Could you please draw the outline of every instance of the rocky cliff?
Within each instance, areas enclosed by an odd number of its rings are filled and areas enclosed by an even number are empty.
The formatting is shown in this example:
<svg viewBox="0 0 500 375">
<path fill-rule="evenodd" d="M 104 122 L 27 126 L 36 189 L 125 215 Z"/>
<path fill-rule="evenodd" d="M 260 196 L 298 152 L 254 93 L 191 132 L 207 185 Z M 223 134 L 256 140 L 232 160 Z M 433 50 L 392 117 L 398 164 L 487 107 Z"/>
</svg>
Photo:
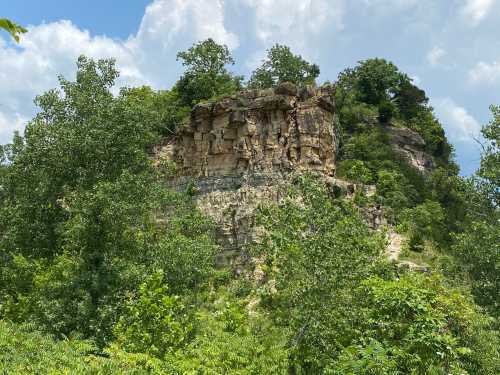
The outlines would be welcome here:
<svg viewBox="0 0 500 375">
<path fill-rule="evenodd" d="M 193 109 L 190 121 L 180 127 L 175 137 L 171 139 L 158 150 L 158 158 L 175 162 L 177 174 L 167 182 L 171 187 L 182 190 L 190 186 L 196 191 L 194 198 L 198 206 L 216 221 L 220 240 L 226 251 L 222 256 L 232 257 L 231 250 L 237 250 L 256 239 L 254 227 L 254 212 L 258 205 L 264 202 L 279 202 L 294 175 L 309 171 L 328 177 L 334 177 L 338 144 L 338 138 L 332 85 L 319 88 L 309 87 L 298 90 L 294 85 L 285 83 L 272 90 L 251 90 L 211 103 L 199 104 Z"/>
<path fill-rule="evenodd" d="M 334 175 L 337 144 L 334 121 L 333 87 L 329 86 L 317 89 L 311 87 L 298 91 L 296 87 L 290 84 L 282 84 L 275 89 L 245 91 L 236 96 L 223 99 L 214 103 L 198 104 L 193 110 L 190 122 L 182 126 L 173 142 L 163 150 L 178 165 L 180 175 L 201 178 L 260 173 L 268 174 L 304 170 L 316 171 L 329 175 Z"/>
<path fill-rule="evenodd" d="M 218 101 L 196 105 L 192 111 L 190 120 L 179 128 L 175 137 L 170 139 L 157 150 L 158 159 L 176 163 L 176 174 L 168 180 L 168 185 L 178 190 L 193 189 L 195 202 L 203 211 L 214 219 L 217 225 L 219 239 L 225 250 L 221 257 L 233 258 L 233 252 L 256 240 L 258 236 L 254 223 L 256 207 L 263 203 L 280 202 L 293 177 L 306 171 L 315 173 L 350 193 L 355 189 L 352 184 L 335 180 L 336 159 L 339 146 L 338 122 L 335 112 L 334 87 L 329 85 L 318 88 L 312 87 L 299 88 L 285 82 L 274 89 L 245 91 Z M 398 151 L 419 169 L 427 168 L 430 162 L 422 151 L 425 144 L 419 135 L 407 129 L 390 128 L 389 132 L 394 148 Z M 376 208 L 368 221 L 374 225 L 380 221 L 380 208 Z"/>
</svg>

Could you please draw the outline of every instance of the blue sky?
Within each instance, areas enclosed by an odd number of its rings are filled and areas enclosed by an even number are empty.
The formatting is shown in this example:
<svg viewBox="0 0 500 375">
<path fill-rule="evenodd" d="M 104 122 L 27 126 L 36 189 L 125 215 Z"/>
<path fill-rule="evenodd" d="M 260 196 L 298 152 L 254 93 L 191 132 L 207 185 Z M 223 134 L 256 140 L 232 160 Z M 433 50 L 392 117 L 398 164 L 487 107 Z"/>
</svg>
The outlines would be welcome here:
<svg viewBox="0 0 500 375">
<path fill-rule="evenodd" d="M 247 75 L 259 64 L 267 49 L 275 43 L 285 43 L 309 60 L 319 64 L 322 71 L 320 81 L 334 80 L 340 71 L 362 59 L 380 57 L 391 60 L 427 92 L 436 113 L 456 149 L 456 156 L 464 174 L 471 174 L 478 166 L 479 148 L 475 141 L 481 125 L 489 121 L 489 104 L 500 104 L 500 0 L 183 0 L 18 0 L 0 2 L 0 17 L 7 17 L 29 28 L 19 45 L 14 45 L 4 32 L 0 36 L 0 143 L 8 142 L 14 130 L 22 130 L 36 110 L 32 101 L 36 95 L 56 86 L 58 73 L 72 79 L 77 55 L 84 54 L 95 58 L 115 57 L 122 74 L 118 85 L 151 85 L 156 88 L 168 88 L 183 71 L 175 59 L 176 52 L 187 48 L 195 41 L 211 37 L 229 46 L 237 62 L 233 69 L 236 73 Z"/>
</svg>

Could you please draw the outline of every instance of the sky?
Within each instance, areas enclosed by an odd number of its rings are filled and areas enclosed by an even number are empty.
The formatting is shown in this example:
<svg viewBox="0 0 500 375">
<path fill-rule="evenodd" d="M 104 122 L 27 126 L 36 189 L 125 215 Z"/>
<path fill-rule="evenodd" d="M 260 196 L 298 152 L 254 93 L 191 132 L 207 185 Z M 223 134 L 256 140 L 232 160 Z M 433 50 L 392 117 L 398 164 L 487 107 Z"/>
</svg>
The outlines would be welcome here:
<svg viewBox="0 0 500 375">
<path fill-rule="evenodd" d="M 28 28 L 29 32 L 22 37 L 20 44 L 15 44 L 6 33 L 0 33 L 0 144 L 9 142 L 15 129 L 21 131 L 37 111 L 33 101 L 35 96 L 58 86 L 57 76 L 74 79 L 76 58 L 82 54 L 95 58 L 115 58 L 121 75 L 116 85 L 123 86 L 149 85 L 158 89 L 169 89 L 183 71 L 175 57 L 177 52 L 186 49 L 195 42 L 210 37 L 229 46 L 236 62 L 231 71 L 248 76 L 260 64 L 268 49 L 276 43 L 285 44 L 309 61 L 316 63 L 321 67 L 320 81 L 334 81 L 342 69 L 355 66 L 358 61 L 375 57 L 384 58 L 393 62 L 427 92 L 434 109 L 456 151 L 456 159 L 464 176 L 473 173 L 478 165 L 480 147 L 476 140 L 480 134 L 480 128 L 490 120 L 489 105 L 500 103 L 500 0 L 71 0 L 0 0 L 0 18 L 8 18 Z"/>
</svg>

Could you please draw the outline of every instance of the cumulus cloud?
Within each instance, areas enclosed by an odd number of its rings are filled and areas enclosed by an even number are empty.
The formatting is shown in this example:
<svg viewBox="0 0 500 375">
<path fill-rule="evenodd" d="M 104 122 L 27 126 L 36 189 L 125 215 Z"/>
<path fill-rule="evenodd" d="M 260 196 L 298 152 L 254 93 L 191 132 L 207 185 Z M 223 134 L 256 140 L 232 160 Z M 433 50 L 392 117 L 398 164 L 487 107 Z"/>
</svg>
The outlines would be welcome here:
<svg viewBox="0 0 500 375">
<path fill-rule="evenodd" d="M 446 55 L 446 51 L 443 49 L 437 46 L 435 46 L 428 52 L 426 57 L 428 62 L 432 66 L 437 66 L 445 55 Z"/>
<path fill-rule="evenodd" d="M 448 137 L 452 142 L 467 143 L 473 142 L 474 137 L 478 137 L 481 127 L 477 120 L 471 115 L 468 112 L 464 107 L 457 105 L 451 98 L 443 98 L 434 102 L 436 112 L 441 121 L 442 122 Z"/>
<path fill-rule="evenodd" d="M 487 17 L 494 4 L 496 0 L 465 0 L 465 1 L 461 9 L 462 17 L 463 15 L 464 20 L 472 26 L 477 26 L 483 19 Z"/>
<path fill-rule="evenodd" d="M 224 15 L 223 0 L 155 0 L 147 7 L 138 31 L 126 40 L 118 40 L 102 36 L 93 36 L 86 30 L 82 30 L 69 21 L 60 21 L 28 27 L 29 32 L 22 37 L 19 45 L 7 44 L 0 36 L 0 59 L 1 63 L 0 76 L 0 144 L 9 141 L 14 129 L 21 130 L 28 119 L 32 117 L 34 112 L 33 99 L 36 95 L 57 86 L 57 74 L 71 78 L 76 69 L 75 62 L 78 56 L 83 54 L 96 59 L 114 57 L 121 74 L 118 86 L 148 84 L 154 87 L 164 87 L 172 82 L 179 73 L 174 66 L 176 52 L 187 47 L 195 41 L 210 37 L 233 48 L 238 46 L 238 37 L 224 27 Z"/>
<path fill-rule="evenodd" d="M 500 62 L 496 61 L 490 64 L 485 62 L 479 61 L 476 66 L 469 71 L 469 82 L 476 85 L 482 85 L 491 86 L 496 84 L 500 84 Z"/>
<path fill-rule="evenodd" d="M 405 9 L 410 8 L 416 5 L 421 1 L 417 0 L 364 0 L 365 4 L 369 6 L 373 6 L 378 7 L 383 6 L 394 9 Z"/>
<path fill-rule="evenodd" d="M 342 30 L 344 27 L 343 20 L 345 9 L 345 5 L 344 0 L 307 0 L 292 2 L 289 0 L 245 0 L 246 4 L 255 10 L 255 23 L 256 34 L 259 40 L 265 44 L 277 42 L 285 43 L 302 52 L 306 52 L 308 48 L 311 37 L 318 35 L 327 27 L 333 27 L 337 30 Z"/>
</svg>

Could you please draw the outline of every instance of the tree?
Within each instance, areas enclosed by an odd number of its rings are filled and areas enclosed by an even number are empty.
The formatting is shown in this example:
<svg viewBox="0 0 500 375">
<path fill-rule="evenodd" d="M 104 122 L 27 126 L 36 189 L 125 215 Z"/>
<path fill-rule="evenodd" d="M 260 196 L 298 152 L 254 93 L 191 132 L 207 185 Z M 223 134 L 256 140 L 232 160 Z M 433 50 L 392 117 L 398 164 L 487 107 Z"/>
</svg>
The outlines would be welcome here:
<svg viewBox="0 0 500 375">
<path fill-rule="evenodd" d="M 78 61 L 77 81 L 60 80 L 63 93 L 52 90 L 36 98 L 41 110 L 28 126 L 24 137 L 18 137 L 4 151 L 9 163 L 2 181 L 0 215 L 0 315 L 19 321 L 30 320 L 59 337 L 76 332 L 93 338 L 101 347 L 112 339 L 112 327 L 124 307 L 125 295 L 133 292 L 148 273 L 148 267 L 164 270 L 172 291 L 196 293 L 212 274 L 215 253 L 218 249 L 214 241 L 212 225 L 194 207 L 189 197 L 169 192 L 160 181 L 161 171 L 153 166 L 148 150 L 158 137 L 158 123 L 162 116 L 158 112 L 155 94 L 147 89 L 123 89 L 115 98 L 110 90 L 118 74 L 112 60 L 93 61 L 82 57 Z M 164 221 L 158 218 L 169 214 L 174 217 Z"/>
<path fill-rule="evenodd" d="M 486 181 L 491 188 L 491 198 L 497 208 L 500 203 L 500 132 L 500 106 L 492 106 L 490 107 L 493 117 L 489 124 L 482 128 L 482 133 L 486 141 L 483 154 L 481 160 L 480 168 L 478 172 L 478 176 Z"/>
<path fill-rule="evenodd" d="M 186 71 L 176 84 L 175 88 L 178 92 L 180 98 L 183 105 L 191 106 L 203 100 L 206 100 L 216 96 L 232 94 L 241 88 L 241 77 L 235 76 L 227 71 L 226 65 L 235 63 L 226 45 L 219 45 L 211 38 L 195 44 L 186 51 L 179 52 L 177 55 L 177 60 L 182 60 L 182 64 L 186 67 Z"/>
<path fill-rule="evenodd" d="M 20 42 L 20 34 L 26 33 L 27 29 L 5 18 L 1 18 L 3 19 L 0 19 L 0 29 L 3 29 L 9 33 L 16 42 Z"/>
<path fill-rule="evenodd" d="M 151 109 L 141 103 L 127 100 L 126 92 L 115 98 L 110 90 L 118 74 L 113 60 L 100 60 L 96 62 L 82 56 L 78 60 L 76 82 L 71 82 L 60 77 L 61 91 L 51 90 L 35 99 L 41 110 L 28 125 L 21 141 L 17 141 L 5 181 L 4 192 L 5 196 L 0 217 L 0 248 L 13 249 L 29 256 L 45 256 L 54 255 L 58 247 L 57 226 L 67 218 L 67 213 L 62 203 L 67 194 L 79 189 L 88 189 L 98 182 L 111 181 L 121 176 L 126 169 L 134 172 L 147 170 L 150 166 L 146 148 L 157 138 L 154 128 L 157 116 Z"/>
<path fill-rule="evenodd" d="M 488 310 L 498 321 L 500 308 L 500 230 L 499 224 L 500 218 L 499 204 L 500 200 L 500 150 L 499 146 L 500 134 L 500 108 L 496 106 L 491 107 L 493 118 L 489 124 L 483 127 L 482 132 L 486 142 L 481 159 L 480 167 L 477 173 L 477 178 L 470 180 L 470 188 L 467 201 L 467 217 L 469 224 L 463 232 L 456 234 L 454 244 L 452 248 L 464 271 L 468 274 L 471 280 L 472 290 L 477 302 Z"/>
<path fill-rule="evenodd" d="M 396 94 L 402 79 L 402 75 L 394 64 L 383 59 L 376 58 L 359 62 L 358 66 L 352 70 L 349 70 L 345 73 L 341 73 L 339 80 L 342 81 L 347 79 L 353 81 L 352 85 L 359 100 L 369 104 L 378 105 L 389 102 Z"/>
<path fill-rule="evenodd" d="M 127 351 L 134 353 L 145 353 L 160 358 L 181 348 L 186 345 L 192 334 L 194 318 L 188 315 L 186 307 L 182 303 L 179 296 L 168 295 L 168 287 L 164 282 L 162 271 L 156 271 L 139 288 L 138 298 L 129 302 L 124 313 L 115 327 L 115 331 L 117 338 L 117 343 Z"/>
<path fill-rule="evenodd" d="M 344 324 L 347 315 L 351 314 L 351 291 L 369 272 L 382 250 L 382 239 L 372 235 L 349 202 L 333 201 L 322 184 L 314 181 L 311 177 L 303 177 L 298 179 L 296 186 L 283 206 L 265 208 L 260 219 L 267 234 L 257 254 L 265 258 L 265 268 L 268 272 L 268 278 L 275 281 L 274 287 L 267 286 L 266 293 L 261 292 L 264 304 L 270 311 L 273 318 L 278 326 L 288 333 L 289 364 L 291 373 L 320 373 L 333 355 L 350 342 L 351 338 L 356 335 L 352 328 Z"/>
<path fill-rule="evenodd" d="M 267 51 L 267 58 L 260 67 L 253 72 L 248 85 L 252 88 L 269 88 L 283 82 L 290 82 L 301 86 L 315 83 L 315 79 L 319 76 L 320 72 L 318 65 L 309 63 L 299 55 L 294 55 L 291 51 L 289 47 L 277 44 Z"/>
<path fill-rule="evenodd" d="M 405 74 L 401 73 L 394 64 L 383 59 L 376 58 L 362 61 L 353 69 L 347 69 L 339 74 L 338 85 L 343 96 L 352 96 L 358 101 L 378 107 L 379 113 L 379 120 L 384 123 L 389 122 L 393 116 L 400 116 L 407 121 L 411 119 L 427 108 L 428 99 L 424 91 L 413 85 L 412 80 Z"/>
<path fill-rule="evenodd" d="M 424 240 L 434 241 L 438 244 L 445 236 L 445 227 L 443 224 L 444 218 L 444 212 L 441 206 L 438 202 L 428 200 L 423 203 L 416 206 L 416 207 L 403 210 L 401 216 L 402 225 L 406 230 L 409 236 L 409 245 L 411 250 L 416 251 L 421 251 L 424 244 Z"/>
<path fill-rule="evenodd" d="M 416 116 L 427 104 L 429 100 L 426 95 L 425 91 L 412 84 L 411 79 L 403 79 L 399 86 L 399 89 L 395 95 L 395 101 L 399 108 L 401 115 L 406 119 L 410 119 Z"/>
<path fill-rule="evenodd" d="M 355 304 L 351 308 L 353 319 L 351 323 L 359 332 L 352 344 L 345 347 L 338 358 L 329 367 L 332 374 L 464 374 L 490 374 L 497 373 L 499 369 L 498 335 L 490 329 L 490 322 L 469 299 L 457 290 L 449 287 L 441 277 L 409 273 L 398 278 L 388 280 L 375 276 L 365 279 L 355 291 Z"/>
</svg>

